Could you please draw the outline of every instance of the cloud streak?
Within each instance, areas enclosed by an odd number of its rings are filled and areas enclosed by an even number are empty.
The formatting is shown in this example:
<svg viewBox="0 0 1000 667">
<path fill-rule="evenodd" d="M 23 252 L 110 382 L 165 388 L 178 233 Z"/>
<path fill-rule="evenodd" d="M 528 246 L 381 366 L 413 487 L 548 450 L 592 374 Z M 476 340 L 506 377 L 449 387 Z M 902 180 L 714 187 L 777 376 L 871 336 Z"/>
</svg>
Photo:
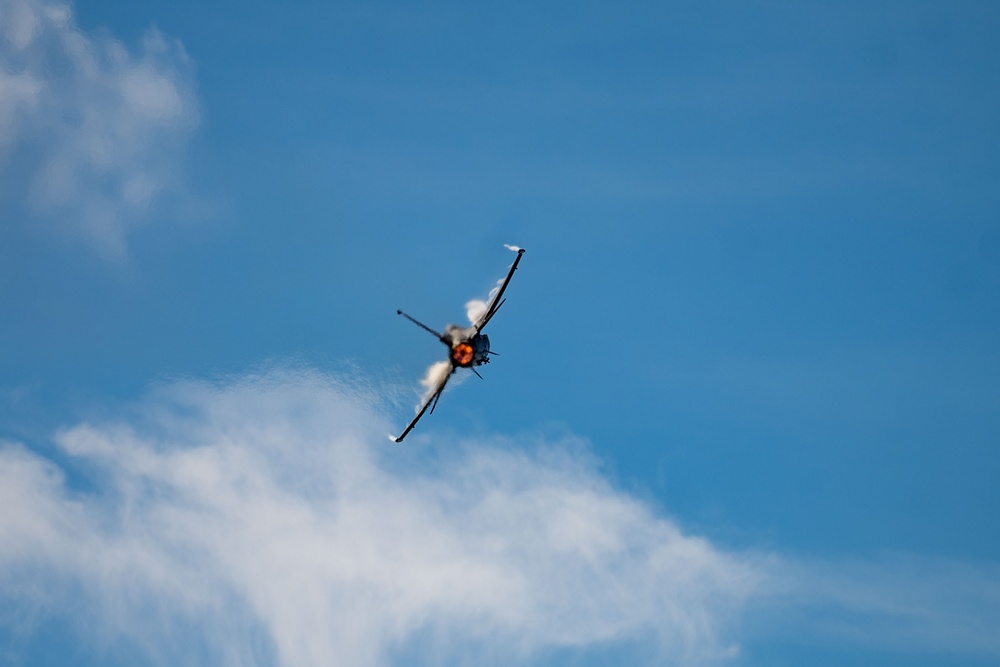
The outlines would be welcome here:
<svg viewBox="0 0 1000 667">
<path fill-rule="evenodd" d="M 155 634 L 136 624 L 152 607 L 181 623 L 203 628 L 212 656 L 185 656 L 198 663 L 230 655 L 236 665 L 267 658 L 238 651 L 250 634 L 263 631 L 276 665 L 380 665 L 411 644 L 432 641 L 435 650 L 456 657 L 466 645 L 487 646 L 500 663 L 528 660 L 545 649 L 574 649 L 603 642 L 642 641 L 689 662 L 706 662 L 731 649 L 725 633 L 731 614 L 756 585 L 755 570 L 655 515 L 641 503 L 612 489 L 592 470 L 557 448 L 531 453 L 495 446 L 457 446 L 450 461 L 411 471 L 396 458 L 410 451 L 380 445 L 387 423 L 372 407 L 373 395 L 351 393 L 331 377 L 272 374 L 221 387 L 192 383 L 164 388 L 127 421 L 113 424 L 82 424 L 59 433 L 58 446 L 93 475 L 96 493 L 72 491 L 59 468 L 18 446 L 5 448 L 0 458 L 5 506 L 20 510 L 0 519 L 1 572 L 34 567 L 37 586 L 46 591 L 56 571 L 78 583 L 102 614 L 103 633 L 119 627 L 151 656 L 163 652 Z M 243 619 L 242 627 L 222 633 L 224 619 Z"/>
<path fill-rule="evenodd" d="M 876 569 L 863 572 L 790 562 L 768 554 L 727 551 L 659 516 L 649 505 L 607 484 L 578 441 L 547 442 L 530 437 L 400 448 L 382 444 L 388 425 L 375 390 L 316 372 L 273 371 L 220 384 L 185 382 L 162 387 L 111 422 L 81 423 L 56 434 L 62 466 L 14 443 L 0 448 L 0 606 L 34 610 L 36 617 L 58 616 L 63 608 L 89 610 L 68 620 L 81 637 L 104 637 L 102 646 L 122 644 L 145 659 L 163 663 L 246 665 L 376 665 L 461 662 L 463 655 L 477 655 L 476 664 L 521 664 L 608 647 L 634 647 L 656 664 L 713 664 L 738 658 L 742 622 L 750 610 L 776 620 L 820 604 L 851 615 L 863 612 L 868 630 L 909 618 L 911 634 L 939 628 L 940 616 L 930 614 L 950 586 L 926 587 L 917 596 L 899 597 L 911 579 Z M 973 627 L 965 635 L 947 635 L 969 616 L 967 597 L 957 596 L 937 647 L 958 651 L 990 636 Z M 983 628 L 999 617 L 996 572 L 975 571 L 969 580 L 994 586 L 976 599 Z M 842 637 L 846 634 L 812 623 L 818 635 Z M 1000 652 L 994 640 L 972 649 Z"/>
<path fill-rule="evenodd" d="M 88 35 L 77 27 L 70 4 L 48 0 L 0 0 L 0 183 L 0 200 L 42 225 L 82 237 L 104 256 L 119 257 L 125 253 L 127 233 L 149 219 L 153 206 L 183 189 L 182 165 L 185 147 L 199 121 L 191 62 L 181 45 L 152 29 L 145 34 L 138 53 L 132 54 L 122 43 L 106 34 Z"/>
<path fill-rule="evenodd" d="M 915 654 L 1000 656 L 1000 640 L 995 631 L 1000 618 L 1000 564 L 955 562 L 946 559 L 898 554 L 887 554 L 872 558 L 826 562 L 813 559 L 785 560 L 778 571 L 781 576 L 773 580 L 771 604 L 764 615 L 769 628 L 759 627 L 761 634 L 793 635 L 796 641 L 837 646 L 859 646 Z"/>
</svg>

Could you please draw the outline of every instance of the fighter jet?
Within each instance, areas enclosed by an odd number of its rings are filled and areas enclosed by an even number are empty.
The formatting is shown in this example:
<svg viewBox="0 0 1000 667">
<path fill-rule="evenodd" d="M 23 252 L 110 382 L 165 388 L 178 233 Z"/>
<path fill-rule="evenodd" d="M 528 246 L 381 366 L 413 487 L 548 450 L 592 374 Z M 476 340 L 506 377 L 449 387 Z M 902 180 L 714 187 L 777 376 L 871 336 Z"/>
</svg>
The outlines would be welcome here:
<svg viewBox="0 0 1000 667">
<path fill-rule="evenodd" d="M 400 443 L 414 427 L 429 408 L 432 413 L 451 376 L 460 368 L 468 368 L 482 379 L 476 367 L 489 363 L 490 357 L 497 353 L 491 352 L 489 339 L 482 331 L 505 301 L 503 295 L 512 277 L 525 250 L 508 244 L 507 248 L 518 253 L 507 275 L 490 294 L 484 310 L 474 316 L 470 308 L 471 326 L 465 327 L 454 324 L 447 325 L 443 334 L 438 332 L 400 310 L 396 312 L 433 335 L 449 348 L 448 361 L 439 363 L 440 369 L 436 376 L 433 371 L 438 370 L 433 366 L 425 382 L 429 382 L 428 392 L 425 396 L 415 416 L 399 436 L 388 436 L 395 442 Z"/>
</svg>

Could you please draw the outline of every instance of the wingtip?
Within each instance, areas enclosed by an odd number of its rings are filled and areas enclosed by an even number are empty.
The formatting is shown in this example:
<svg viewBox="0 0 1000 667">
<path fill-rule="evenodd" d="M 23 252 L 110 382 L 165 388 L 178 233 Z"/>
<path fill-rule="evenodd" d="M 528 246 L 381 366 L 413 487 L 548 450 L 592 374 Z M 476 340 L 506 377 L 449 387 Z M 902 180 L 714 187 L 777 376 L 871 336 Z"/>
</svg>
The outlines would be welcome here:
<svg viewBox="0 0 1000 667">
<path fill-rule="evenodd" d="M 401 442 L 402 438 L 389 434 L 388 437 L 389 440 L 395 443 L 397 443 Z"/>
</svg>

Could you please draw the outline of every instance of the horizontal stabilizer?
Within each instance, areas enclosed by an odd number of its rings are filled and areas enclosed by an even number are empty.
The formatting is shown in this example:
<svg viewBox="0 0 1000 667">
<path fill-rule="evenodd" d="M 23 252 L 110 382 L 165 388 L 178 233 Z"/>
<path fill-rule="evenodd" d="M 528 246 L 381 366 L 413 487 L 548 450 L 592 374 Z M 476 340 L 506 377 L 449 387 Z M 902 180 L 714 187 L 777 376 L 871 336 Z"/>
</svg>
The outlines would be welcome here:
<svg viewBox="0 0 1000 667">
<path fill-rule="evenodd" d="M 397 308 L 397 314 L 403 316 L 407 319 L 423 329 L 427 331 L 433 335 L 440 340 L 443 338 L 442 334 L 436 331 L 402 311 Z"/>
</svg>

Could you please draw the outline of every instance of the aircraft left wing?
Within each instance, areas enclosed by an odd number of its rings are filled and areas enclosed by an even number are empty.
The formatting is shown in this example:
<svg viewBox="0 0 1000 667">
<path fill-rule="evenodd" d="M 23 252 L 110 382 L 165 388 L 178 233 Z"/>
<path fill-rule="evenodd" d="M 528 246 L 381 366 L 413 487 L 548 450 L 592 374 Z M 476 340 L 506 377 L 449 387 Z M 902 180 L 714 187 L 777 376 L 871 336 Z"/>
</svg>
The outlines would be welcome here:
<svg viewBox="0 0 1000 667">
<path fill-rule="evenodd" d="M 438 400 L 443 392 L 448 381 L 455 371 L 453 366 L 440 382 L 433 393 L 428 396 L 413 419 L 398 437 L 389 436 L 395 443 L 400 443 L 413 428 L 429 408 L 432 414 Z"/>
<path fill-rule="evenodd" d="M 473 326 L 477 334 L 482 330 L 503 304 L 502 296 L 513 276 L 517 268 L 522 255 L 526 251 L 522 248 L 516 248 L 512 246 L 507 246 L 508 248 L 517 252 L 517 256 L 510 268 L 509 272 L 496 293 L 490 300 L 485 313 L 477 321 Z"/>
</svg>

